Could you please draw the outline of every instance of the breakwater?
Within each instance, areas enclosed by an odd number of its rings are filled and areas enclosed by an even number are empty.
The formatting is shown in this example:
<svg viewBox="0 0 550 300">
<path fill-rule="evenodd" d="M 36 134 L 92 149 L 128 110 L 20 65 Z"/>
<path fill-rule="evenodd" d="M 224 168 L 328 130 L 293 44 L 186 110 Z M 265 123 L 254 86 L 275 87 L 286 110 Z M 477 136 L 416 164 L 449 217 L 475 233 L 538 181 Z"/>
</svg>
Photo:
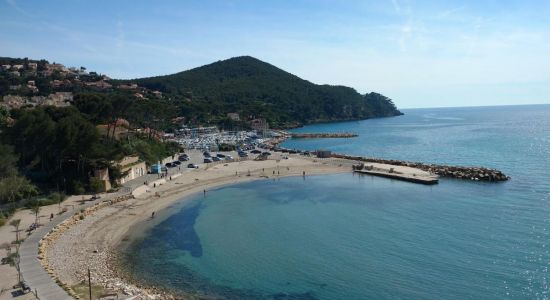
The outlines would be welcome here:
<svg viewBox="0 0 550 300">
<path fill-rule="evenodd" d="M 357 137 L 358 135 L 354 133 L 290 133 L 289 135 L 293 138 L 350 138 Z"/>
<path fill-rule="evenodd" d="M 420 169 L 442 177 L 461 179 L 466 180 L 492 182 L 501 182 L 511 179 L 500 170 L 476 166 L 471 167 L 465 166 L 453 166 L 437 164 L 429 164 L 418 162 L 413 162 L 398 160 L 394 160 L 356 156 L 335 153 L 331 153 L 330 156 L 334 158 L 353 160 L 361 162 L 366 162 L 386 164 L 398 166 L 406 166 Z M 305 151 L 280 147 L 278 145 L 287 139 L 289 137 L 284 135 L 270 141 L 263 145 L 266 148 L 272 151 L 276 151 L 288 153 L 309 153 L 309 151 Z M 317 155 L 315 151 L 310 154 Z"/>
<path fill-rule="evenodd" d="M 379 163 L 400 166 L 404 166 L 416 168 L 438 175 L 438 176 L 477 181 L 497 182 L 509 180 L 510 178 L 501 171 L 483 167 L 475 167 L 453 166 L 434 164 L 428 164 L 417 162 L 412 162 L 397 160 L 392 160 L 354 156 L 333 153 L 330 157 L 366 162 Z"/>
</svg>

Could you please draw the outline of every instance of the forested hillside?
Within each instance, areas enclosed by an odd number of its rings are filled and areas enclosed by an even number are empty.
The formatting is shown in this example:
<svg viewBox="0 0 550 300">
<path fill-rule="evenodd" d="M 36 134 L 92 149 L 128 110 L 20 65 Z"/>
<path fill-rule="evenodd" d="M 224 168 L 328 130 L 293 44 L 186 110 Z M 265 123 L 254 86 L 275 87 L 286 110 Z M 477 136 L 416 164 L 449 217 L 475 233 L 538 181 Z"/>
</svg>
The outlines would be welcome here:
<svg viewBox="0 0 550 300">
<path fill-rule="evenodd" d="M 401 114 L 396 108 L 391 99 L 377 93 L 361 94 L 349 87 L 341 86 L 317 85 L 293 75 L 269 64 L 248 56 L 244 56 L 221 61 L 190 70 L 170 75 L 123 81 L 118 83 L 134 82 L 151 90 L 158 90 L 180 101 L 181 114 L 188 118 L 206 121 L 215 117 L 224 118 L 227 113 L 237 113 L 243 118 L 265 117 L 273 127 L 287 127 L 307 123 L 348 120 L 393 116 Z"/>
</svg>

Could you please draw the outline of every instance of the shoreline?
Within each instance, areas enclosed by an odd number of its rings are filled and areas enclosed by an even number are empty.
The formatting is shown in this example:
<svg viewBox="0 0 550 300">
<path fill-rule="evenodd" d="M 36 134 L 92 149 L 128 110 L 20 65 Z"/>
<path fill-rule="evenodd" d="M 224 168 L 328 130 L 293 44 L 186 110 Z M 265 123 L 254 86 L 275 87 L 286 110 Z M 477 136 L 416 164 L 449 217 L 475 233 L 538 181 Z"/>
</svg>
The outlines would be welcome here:
<svg viewBox="0 0 550 300">
<path fill-rule="evenodd" d="M 170 209 L 182 207 L 203 190 L 219 189 L 231 185 L 262 179 L 272 180 L 277 178 L 302 175 L 305 170 L 307 176 L 350 172 L 354 162 L 326 161 L 293 156 L 288 160 L 245 161 L 225 164 L 188 172 L 179 177 L 135 198 L 111 205 L 107 205 L 91 212 L 83 219 L 69 226 L 54 239 L 50 240 L 45 248 L 42 263 L 45 268 L 51 270 L 62 284 L 69 287 L 74 287 L 84 281 L 87 275 L 81 270 L 92 269 L 92 284 L 101 286 L 104 290 L 122 295 L 132 295 L 140 297 L 139 299 L 180 299 L 175 295 L 157 286 L 147 286 L 131 278 L 120 265 L 122 252 L 141 235 L 176 212 Z M 150 218 L 152 210 L 156 212 L 154 220 Z M 87 243 L 80 243 L 75 240 L 76 236 Z M 234 174 L 240 172 L 239 176 Z"/>
</svg>

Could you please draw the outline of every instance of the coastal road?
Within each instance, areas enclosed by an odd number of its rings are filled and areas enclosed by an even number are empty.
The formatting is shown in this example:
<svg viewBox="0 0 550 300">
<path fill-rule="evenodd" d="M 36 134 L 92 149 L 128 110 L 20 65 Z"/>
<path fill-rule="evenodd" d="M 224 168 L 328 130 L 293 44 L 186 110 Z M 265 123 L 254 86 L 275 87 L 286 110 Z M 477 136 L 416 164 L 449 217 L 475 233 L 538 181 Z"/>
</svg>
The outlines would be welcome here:
<svg viewBox="0 0 550 300">
<path fill-rule="evenodd" d="M 20 249 L 20 268 L 23 278 L 35 293 L 38 299 L 45 300 L 69 300 L 73 299 L 68 293 L 59 286 L 45 270 L 38 259 L 38 248 L 40 240 L 57 225 L 72 215 L 69 212 L 56 217 L 50 222 L 40 227 L 23 242 Z"/>
<path fill-rule="evenodd" d="M 49 222 L 41 226 L 37 229 L 28 237 L 22 243 L 19 251 L 20 255 L 20 268 L 23 280 L 29 285 L 33 293 L 36 293 L 38 299 L 43 300 L 69 300 L 73 299 L 66 291 L 62 289 L 46 271 L 43 267 L 38 258 L 39 241 L 56 226 L 67 219 L 71 217 L 82 209 L 89 207 L 101 201 L 126 194 L 131 190 L 128 188 L 123 188 L 118 192 L 110 194 L 105 194 L 105 197 L 94 201 L 89 201 L 78 209 L 64 213 L 55 217 Z"/>
<path fill-rule="evenodd" d="M 23 279 L 30 287 L 33 293 L 36 293 L 38 299 L 43 300 L 68 300 L 73 299 L 66 291 L 62 289 L 46 271 L 43 267 L 38 258 L 39 241 L 56 226 L 80 211 L 80 210 L 91 206 L 101 201 L 123 195 L 129 193 L 136 188 L 143 185 L 144 181 L 153 181 L 159 178 L 157 174 L 148 174 L 125 183 L 118 192 L 109 194 L 103 194 L 103 198 L 93 201 L 89 201 L 77 210 L 69 211 L 57 216 L 47 223 L 41 226 L 37 229 L 21 244 L 20 251 L 20 268 Z M 194 170 L 186 167 L 188 163 L 195 163 L 201 168 L 206 167 L 202 160 L 202 152 L 196 151 L 191 151 L 190 155 L 191 159 L 189 162 L 182 162 L 182 166 L 168 169 L 168 176 L 177 173 L 182 173 L 183 176 Z M 236 157 L 236 153 L 230 153 Z"/>
</svg>

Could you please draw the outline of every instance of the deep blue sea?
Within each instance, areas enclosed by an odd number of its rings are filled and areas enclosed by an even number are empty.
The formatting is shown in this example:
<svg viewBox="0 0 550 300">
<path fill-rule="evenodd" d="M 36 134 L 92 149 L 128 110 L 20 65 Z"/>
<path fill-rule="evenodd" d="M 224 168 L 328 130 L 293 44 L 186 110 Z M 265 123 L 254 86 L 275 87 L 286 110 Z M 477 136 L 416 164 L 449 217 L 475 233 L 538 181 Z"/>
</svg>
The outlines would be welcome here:
<svg viewBox="0 0 550 300">
<path fill-rule="evenodd" d="M 327 149 L 337 152 L 394 159 L 462 165 L 477 165 L 498 168 L 513 178 L 504 183 L 483 183 L 444 178 L 436 186 L 426 186 L 374 177 L 346 174 L 263 180 L 221 188 L 194 198 L 132 245 L 126 258 L 129 270 L 140 280 L 204 298 L 227 299 L 546 299 L 550 296 L 550 105 L 529 106 L 421 109 L 404 110 L 404 116 L 355 122 L 312 125 L 296 130 L 306 132 L 357 132 L 360 137 L 349 139 L 288 140 L 283 146 L 304 149 Z"/>
</svg>

